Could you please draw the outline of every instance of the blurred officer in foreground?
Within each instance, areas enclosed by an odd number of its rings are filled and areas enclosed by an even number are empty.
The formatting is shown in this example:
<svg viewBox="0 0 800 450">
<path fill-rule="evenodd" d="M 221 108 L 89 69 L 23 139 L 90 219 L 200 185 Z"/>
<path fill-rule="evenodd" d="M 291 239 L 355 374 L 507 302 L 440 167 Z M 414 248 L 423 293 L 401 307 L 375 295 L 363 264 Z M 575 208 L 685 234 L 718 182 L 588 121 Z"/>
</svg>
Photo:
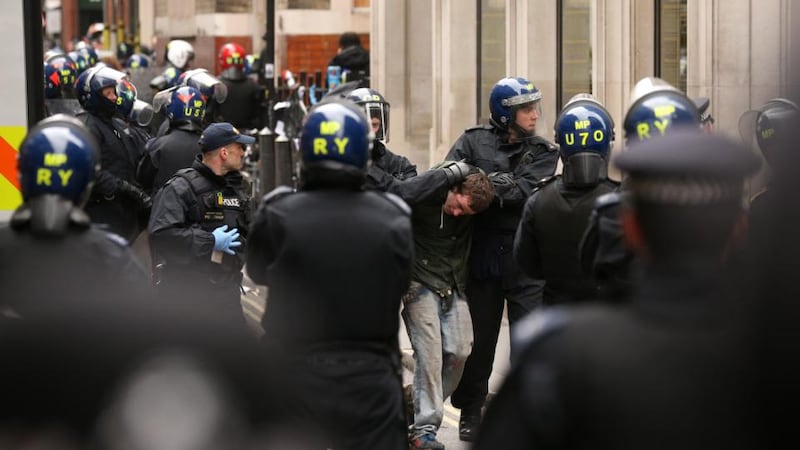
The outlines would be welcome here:
<svg viewBox="0 0 800 450">
<path fill-rule="evenodd" d="M 252 280 L 269 287 L 268 307 L 263 317 L 264 341 L 268 347 L 280 349 L 290 358 L 289 368 L 296 374 L 304 395 L 292 411 L 327 432 L 329 448 L 364 449 L 408 449 L 403 413 L 398 340 L 400 299 L 409 287 L 413 257 L 413 246 L 410 212 L 405 203 L 391 194 L 363 189 L 372 139 L 370 125 L 363 113 L 355 104 L 345 100 L 332 100 L 316 105 L 303 122 L 300 145 L 302 159 L 301 190 L 293 192 L 287 187 L 280 187 L 264 197 L 251 229 L 247 255 L 247 271 Z"/>
<path fill-rule="evenodd" d="M 481 412 L 488 390 L 488 381 L 492 370 L 494 355 L 505 303 L 508 302 L 508 318 L 511 325 L 541 304 L 543 282 L 529 278 L 521 272 L 512 255 L 513 241 L 524 203 L 541 180 L 554 174 L 558 157 L 555 145 L 535 134 L 537 122 L 541 114 L 540 105 L 542 94 L 529 80 L 517 77 L 500 79 L 491 90 L 489 99 L 491 124 L 467 129 L 453 145 L 446 158 L 476 166 L 487 173 L 495 188 L 497 198 L 486 211 L 475 216 L 473 238 L 466 292 L 472 318 L 475 338 L 472 352 L 467 361 L 462 379 L 452 398 L 453 405 L 462 410 L 459 431 L 460 440 L 472 441 L 480 422 Z"/>
<path fill-rule="evenodd" d="M 198 142 L 202 155 L 190 168 L 179 170 L 156 195 L 153 212 L 148 228 L 153 251 L 154 275 L 157 290 L 162 301 L 166 304 L 171 302 L 222 318 L 233 324 L 244 325 L 240 297 L 245 244 L 248 233 L 251 201 L 239 187 L 231 183 L 226 175 L 241 170 L 246 146 L 253 143 L 255 138 L 244 135 L 229 123 L 215 123 L 205 129 Z"/>
<path fill-rule="evenodd" d="M 592 274 L 599 286 L 601 295 L 605 300 L 619 301 L 625 299 L 629 290 L 634 264 L 634 254 L 623 242 L 620 212 L 626 189 L 624 179 L 620 190 L 601 196 L 597 199 L 586 230 L 580 244 L 580 260 L 584 273 Z M 623 126 L 627 148 L 632 148 L 642 143 L 668 135 L 684 128 L 695 130 L 700 129 L 700 117 L 695 103 L 680 91 L 663 80 L 653 77 L 647 77 L 639 81 L 633 88 L 631 104 L 626 114 Z"/>
<path fill-rule="evenodd" d="M 92 227 L 88 215 L 81 209 L 87 200 L 99 166 L 99 150 L 93 137 L 78 119 L 64 115 L 55 115 L 37 124 L 28 134 L 20 146 L 18 164 L 23 205 L 14 212 L 8 225 L 0 227 L 0 278 L 4 292 L 0 303 L 24 319 L 47 312 L 73 308 L 79 310 L 96 303 L 115 304 L 140 300 L 134 293 L 144 291 L 148 283 L 144 270 L 135 260 L 122 238 Z"/>
<path fill-rule="evenodd" d="M 244 72 L 245 58 L 246 54 L 243 47 L 235 43 L 227 43 L 220 48 L 219 59 L 221 70 L 219 77 L 227 88 L 227 100 L 219 105 L 219 112 L 221 119 L 232 124 L 236 127 L 242 129 L 260 128 L 260 113 L 259 108 L 261 101 L 262 91 Z"/>
<path fill-rule="evenodd" d="M 745 217 L 742 202 L 744 180 L 759 167 L 758 157 L 736 143 L 693 129 L 634 145 L 616 159 L 619 168 L 628 174 L 628 195 L 621 214 L 626 239 L 641 259 L 645 275 L 628 305 L 622 307 L 600 304 L 543 310 L 519 325 L 514 337 L 525 344 L 519 361 L 490 405 L 475 449 L 584 448 L 602 449 L 757 448 L 753 443 L 754 410 L 750 408 L 753 364 L 749 357 L 753 346 L 752 315 L 742 310 L 742 303 L 727 274 L 727 256 L 743 239 L 741 224 Z"/>
<path fill-rule="evenodd" d="M 110 231 L 115 232 L 131 242 L 139 233 L 139 216 L 147 214 L 152 204 L 150 197 L 135 182 L 136 167 L 144 151 L 142 140 L 139 135 L 128 132 L 126 124 L 114 119 L 118 114 L 118 104 L 122 104 L 121 96 L 126 74 L 101 64 L 82 73 L 78 78 L 76 88 L 79 102 L 86 111 L 77 116 L 86 126 L 97 140 L 101 153 L 101 169 L 98 174 L 96 183 L 86 209 L 93 222 L 107 225 Z"/>
<path fill-rule="evenodd" d="M 571 99 L 563 109 L 556 122 L 555 133 L 564 167 L 562 174 L 548 179 L 526 202 L 514 243 L 514 255 L 521 269 L 530 277 L 545 280 L 544 301 L 546 305 L 592 299 L 597 298 L 597 286 L 588 274 L 583 274 L 578 257 L 579 244 L 586 228 L 596 197 L 614 191 L 617 185 L 607 179 L 607 168 L 614 138 L 614 122 L 607 110 L 589 94 L 579 94 Z"/>
<path fill-rule="evenodd" d="M 173 90 L 168 104 L 164 107 L 169 121 L 169 128 L 166 134 L 147 141 L 146 152 L 137 169 L 137 178 L 145 189 L 153 194 L 161 188 L 178 170 L 191 167 L 200 151 L 197 143 L 203 129 L 202 124 L 205 116 L 206 106 L 201 94 L 196 88 L 185 86 Z"/>
</svg>

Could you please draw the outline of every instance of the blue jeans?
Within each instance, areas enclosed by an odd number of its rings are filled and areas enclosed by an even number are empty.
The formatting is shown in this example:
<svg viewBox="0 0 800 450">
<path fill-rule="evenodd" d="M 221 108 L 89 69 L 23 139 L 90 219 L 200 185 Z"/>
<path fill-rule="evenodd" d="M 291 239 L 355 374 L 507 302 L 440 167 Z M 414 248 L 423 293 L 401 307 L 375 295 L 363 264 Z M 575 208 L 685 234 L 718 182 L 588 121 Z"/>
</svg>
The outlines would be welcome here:
<svg viewBox="0 0 800 450">
<path fill-rule="evenodd" d="M 450 396 L 457 386 L 463 373 L 464 365 L 472 347 L 473 337 L 472 323 L 466 300 L 454 292 L 448 298 L 443 298 L 414 280 L 408 292 L 404 297 L 402 314 L 414 353 L 415 369 L 413 381 L 414 399 L 414 423 L 411 438 L 427 433 L 436 434 L 443 418 L 444 400 Z"/>
</svg>

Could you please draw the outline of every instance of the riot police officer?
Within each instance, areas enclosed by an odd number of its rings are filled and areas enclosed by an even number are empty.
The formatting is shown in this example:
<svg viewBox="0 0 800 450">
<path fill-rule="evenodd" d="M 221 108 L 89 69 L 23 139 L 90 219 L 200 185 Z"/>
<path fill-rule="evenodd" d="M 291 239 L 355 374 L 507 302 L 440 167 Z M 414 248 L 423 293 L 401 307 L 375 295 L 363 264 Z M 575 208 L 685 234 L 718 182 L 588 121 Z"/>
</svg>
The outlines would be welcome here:
<svg viewBox="0 0 800 450">
<path fill-rule="evenodd" d="M 44 81 L 45 109 L 48 116 L 60 113 L 74 115 L 82 110 L 76 98 L 75 86 L 78 75 L 78 69 L 76 64 L 69 56 L 59 53 L 49 56 L 44 63 Z"/>
<path fill-rule="evenodd" d="M 433 169 L 418 175 L 416 168 L 406 157 L 393 153 L 386 145 L 389 139 L 390 105 L 378 91 L 370 88 L 356 88 L 345 97 L 362 107 L 371 125 L 374 137 L 371 153 L 371 163 L 367 170 L 365 188 L 378 190 L 395 194 L 412 206 L 420 205 L 439 206 L 445 199 L 450 188 L 462 182 L 472 168 L 462 162 L 446 162 Z"/>
<path fill-rule="evenodd" d="M 243 129 L 261 128 L 259 120 L 261 114 L 259 110 L 262 99 L 262 91 L 244 72 L 244 67 L 246 54 L 243 47 L 235 43 L 227 43 L 220 48 L 219 55 L 219 63 L 221 68 L 220 79 L 227 88 L 227 100 L 219 106 L 219 113 L 222 120 L 229 122 L 238 128 Z"/>
<path fill-rule="evenodd" d="M 214 122 L 224 122 L 219 115 L 219 108 L 226 100 L 228 93 L 227 86 L 205 69 L 200 68 L 186 71 L 180 75 L 177 86 L 161 91 L 155 95 L 153 102 L 154 108 L 158 113 L 151 128 L 156 130 L 154 134 L 158 136 L 164 135 L 169 129 L 165 107 L 170 103 L 172 92 L 179 86 L 189 86 L 195 88 L 201 93 L 201 97 L 205 103 L 205 114 L 202 122 L 204 127 Z"/>
<path fill-rule="evenodd" d="M 617 185 L 607 179 L 607 167 L 614 138 L 614 122 L 607 110 L 589 94 L 578 94 L 565 105 L 556 121 L 555 134 L 564 168 L 562 174 L 549 179 L 527 200 L 514 242 L 514 255 L 521 269 L 532 278 L 545 280 L 544 303 L 549 305 L 597 298 L 596 285 L 589 275 L 582 272 L 578 258 L 578 246 L 586 228 L 596 198 L 615 189 Z"/>
<path fill-rule="evenodd" d="M 148 142 L 145 155 L 139 165 L 137 171 L 137 178 L 144 188 L 154 193 L 164 185 L 178 170 L 190 167 L 200 152 L 197 142 L 203 129 L 202 123 L 205 116 L 206 105 L 201 94 L 197 89 L 187 86 L 183 86 L 171 91 L 169 103 L 164 107 L 169 121 L 169 129 L 165 135 L 157 137 Z"/>
<path fill-rule="evenodd" d="M 387 186 L 392 180 L 382 176 L 386 173 L 393 179 L 404 180 L 417 175 L 416 167 L 405 157 L 391 152 L 386 145 L 389 141 L 390 121 L 390 106 L 381 93 L 374 89 L 366 88 L 358 88 L 349 93 L 346 98 L 361 106 L 370 122 L 374 135 L 374 139 L 371 154 L 371 164 L 367 174 L 367 187 L 387 191 Z"/>
<path fill-rule="evenodd" d="M 13 214 L 8 225 L 0 227 L 0 278 L 3 288 L 2 304 L 24 319 L 45 313 L 72 309 L 79 310 L 102 304 L 115 304 L 119 301 L 136 299 L 134 292 L 147 286 L 147 277 L 122 238 L 91 226 L 89 217 L 82 208 L 86 201 L 99 168 L 99 149 L 93 136 L 77 119 L 61 114 L 43 120 L 28 132 L 19 149 L 18 165 L 23 203 Z"/>
<path fill-rule="evenodd" d="M 447 155 L 446 160 L 462 160 L 483 170 L 493 182 L 496 192 L 496 199 L 487 211 L 475 216 L 472 248 L 470 255 L 470 269 L 466 289 L 475 335 L 473 350 L 467 361 L 462 379 L 452 398 L 453 405 L 461 409 L 460 438 L 469 441 L 473 439 L 480 421 L 481 409 L 486 397 L 505 301 L 507 299 L 509 320 L 512 325 L 541 303 L 543 283 L 522 274 L 512 256 L 513 241 L 525 201 L 541 180 L 554 174 L 558 156 L 556 146 L 534 133 L 540 114 L 541 91 L 525 78 L 512 77 L 499 80 L 490 92 L 490 124 L 469 129 L 459 137 Z"/>
<path fill-rule="evenodd" d="M 736 224 L 743 218 L 742 197 L 744 180 L 758 168 L 758 158 L 747 149 L 727 139 L 702 132 L 696 127 L 633 145 L 616 159 L 618 166 L 627 173 L 628 193 L 622 215 L 626 240 L 641 258 L 644 275 L 628 306 L 591 304 L 546 309 L 520 325 L 514 338 L 525 342 L 522 355 L 489 407 L 475 449 L 582 448 L 607 449 L 760 448 L 753 440 L 754 420 L 748 388 L 752 388 L 750 352 L 751 339 L 747 313 L 743 313 L 726 272 L 725 255 L 740 238 Z"/>
<path fill-rule="evenodd" d="M 165 58 L 166 66 L 163 72 L 150 81 L 150 86 L 153 90 L 158 91 L 177 85 L 180 75 L 188 69 L 195 56 L 194 48 L 191 44 L 183 40 L 176 39 L 169 41 L 166 47 L 166 51 Z"/>
<path fill-rule="evenodd" d="M 242 134 L 229 123 L 215 123 L 205 129 L 198 142 L 202 155 L 200 159 L 195 160 L 190 168 L 179 170 L 156 195 L 148 228 L 153 254 L 156 287 L 160 297 L 165 304 L 173 303 L 223 318 L 231 323 L 244 325 L 240 297 L 245 244 L 248 233 L 250 210 L 250 200 L 239 186 L 232 184 L 228 175 L 241 170 L 246 146 L 253 143 L 255 139 Z"/>
<path fill-rule="evenodd" d="M 101 64 L 87 70 L 79 76 L 76 85 L 78 100 L 85 111 L 77 116 L 87 127 L 98 142 L 101 153 L 101 168 L 86 209 L 93 222 L 107 225 L 110 230 L 130 241 L 136 237 L 139 231 L 138 224 L 139 216 L 148 214 L 152 203 L 150 198 L 135 182 L 136 167 L 143 153 L 143 141 L 140 135 L 131 133 L 124 122 L 113 120 L 118 113 L 118 101 L 121 105 L 122 83 L 126 78 L 125 74 Z"/>
<path fill-rule="evenodd" d="M 625 193 L 625 182 L 623 181 L 621 190 L 601 196 L 597 200 L 586 231 L 580 243 L 580 253 L 581 265 L 585 273 L 591 273 L 598 283 L 603 299 L 615 301 L 624 300 L 629 290 L 634 257 L 633 253 L 624 245 L 619 214 Z M 695 103 L 679 90 L 663 80 L 653 77 L 647 77 L 639 81 L 633 88 L 631 104 L 626 114 L 623 126 L 626 144 L 631 148 L 655 138 L 666 136 L 683 128 L 696 129 L 700 128 L 700 116 Z"/>
<path fill-rule="evenodd" d="M 294 192 L 282 186 L 264 197 L 254 220 L 247 255 L 247 271 L 252 280 L 269 287 L 269 306 L 262 319 L 265 343 L 285 351 L 305 394 L 295 406 L 310 423 L 322 426 L 328 434 L 327 447 L 355 449 L 407 449 L 403 414 L 398 342 L 400 301 L 410 284 L 413 247 L 410 211 L 404 202 L 391 194 L 363 189 L 372 139 L 369 122 L 357 106 L 346 100 L 331 100 L 315 105 L 305 119 L 300 140 L 302 163 L 300 191 Z"/>
<path fill-rule="evenodd" d="M 781 160 L 779 152 L 786 147 L 787 137 L 791 132 L 796 120 L 800 115 L 800 108 L 791 100 L 784 98 L 775 98 L 769 100 L 758 109 L 747 111 L 740 116 L 739 123 L 740 134 L 745 143 L 750 144 L 754 141 L 770 168 Z M 752 217 L 761 220 L 769 209 L 768 205 L 772 202 L 769 190 L 770 181 L 768 178 L 766 185 L 751 198 L 750 212 Z"/>
</svg>

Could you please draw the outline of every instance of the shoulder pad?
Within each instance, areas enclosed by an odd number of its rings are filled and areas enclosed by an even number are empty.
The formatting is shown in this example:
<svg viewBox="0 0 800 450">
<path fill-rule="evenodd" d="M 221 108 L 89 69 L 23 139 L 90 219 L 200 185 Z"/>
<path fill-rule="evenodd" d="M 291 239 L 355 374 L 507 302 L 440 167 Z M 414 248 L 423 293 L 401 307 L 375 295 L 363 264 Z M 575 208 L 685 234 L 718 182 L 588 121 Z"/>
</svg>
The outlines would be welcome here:
<svg viewBox="0 0 800 450">
<path fill-rule="evenodd" d="M 622 200 L 622 194 L 619 192 L 611 192 L 602 195 L 596 198 L 594 205 L 594 210 L 600 210 L 604 209 L 608 207 L 615 206 L 621 204 Z"/>
<path fill-rule="evenodd" d="M 480 130 L 491 130 L 495 127 L 489 124 L 480 124 L 466 129 L 465 132 L 470 132 Z"/>
<path fill-rule="evenodd" d="M 123 248 L 127 248 L 129 245 L 128 241 L 120 235 L 110 232 L 105 231 L 107 232 L 104 232 L 107 239 L 112 242 Z"/>
<path fill-rule="evenodd" d="M 521 351 L 538 341 L 543 339 L 552 334 L 565 328 L 569 321 L 570 317 L 569 310 L 562 306 L 553 306 L 546 308 L 542 308 L 518 321 L 512 329 L 511 334 L 512 347 Z M 512 360 L 517 359 L 512 356 Z"/>
<path fill-rule="evenodd" d="M 286 185 L 282 185 L 277 187 L 262 197 L 262 204 L 267 204 L 272 202 L 287 195 L 294 193 L 294 189 Z"/>
<path fill-rule="evenodd" d="M 381 192 L 381 194 L 401 210 L 404 214 L 411 215 L 411 209 L 407 203 L 398 196 L 394 194 L 386 192 Z"/>
</svg>

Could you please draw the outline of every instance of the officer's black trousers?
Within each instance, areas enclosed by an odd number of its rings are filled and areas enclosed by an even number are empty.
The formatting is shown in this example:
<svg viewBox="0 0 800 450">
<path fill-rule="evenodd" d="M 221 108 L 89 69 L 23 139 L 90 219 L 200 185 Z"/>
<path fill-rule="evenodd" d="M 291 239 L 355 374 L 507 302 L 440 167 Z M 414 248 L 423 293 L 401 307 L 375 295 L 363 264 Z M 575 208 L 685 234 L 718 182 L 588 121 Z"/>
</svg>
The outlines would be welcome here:
<svg viewBox="0 0 800 450">
<path fill-rule="evenodd" d="M 329 448 L 354 450 L 358 449 L 371 450 L 375 449 L 404 450 L 408 448 L 403 407 L 401 383 L 396 366 L 388 356 L 367 351 L 354 350 L 321 351 L 296 357 L 293 365 L 295 378 L 299 383 L 301 395 L 294 412 L 317 433 Z"/>
<path fill-rule="evenodd" d="M 466 362 L 462 378 L 451 399 L 453 405 L 472 414 L 480 410 L 488 392 L 488 383 L 492 371 L 496 346 L 501 325 L 505 298 L 508 305 L 508 318 L 511 326 L 542 303 L 543 282 L 531 279 L 516 271 L 515 280 L 510 280 L 506 276 L 506 282 L 500 277 L 479 280 L 472 278 L 467 279 L 466 293 L 473 325 L 474 339 L 472 351 Z"/>
</svg>

